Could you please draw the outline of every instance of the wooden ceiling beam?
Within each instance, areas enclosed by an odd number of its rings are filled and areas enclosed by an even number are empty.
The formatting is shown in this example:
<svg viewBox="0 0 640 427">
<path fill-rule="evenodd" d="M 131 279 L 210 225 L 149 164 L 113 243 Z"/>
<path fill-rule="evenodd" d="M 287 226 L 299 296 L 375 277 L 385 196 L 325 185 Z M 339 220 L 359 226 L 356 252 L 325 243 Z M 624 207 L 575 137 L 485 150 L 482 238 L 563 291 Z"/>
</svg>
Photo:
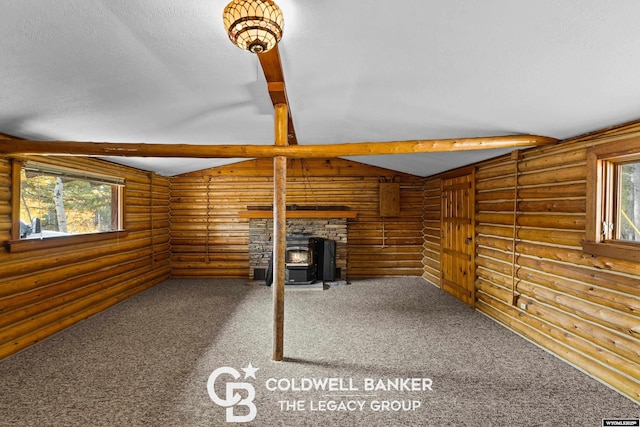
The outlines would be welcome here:
<svg viewBox="0 0 640 427">
<path fill-rule="evenodd" d="M 267 82 L 269 94 L 275 109 L 276 104 L 285 104 L 289 107 L 284 78 L 284 74 L 279 53 L 278 44 L 273 49 L 257 55 Z M 292 119 L 291 108 L 288 108 L 288 117 L 287 136 L 289 145 L 297 145 L 298 143 Z"/>
<path fill-rule="evenodd" d="M 333 158 L 338 157 L 443 152 L 529 147 L 553 144 L 559 141 L 549 137 L 530 135 L 503 136 L 451 139 L 399 141 L 395 142 L 364 142 L 318 145 L 289 145 L 285 146 L 263 145 L 206 145 L 127 143 L 16 140 L 0 140 L 0 154 L 25 155 L 69 155 L 111 157 L 204 158 L 270 158 L 283 155 L 288 158 Z"/>
</svg>

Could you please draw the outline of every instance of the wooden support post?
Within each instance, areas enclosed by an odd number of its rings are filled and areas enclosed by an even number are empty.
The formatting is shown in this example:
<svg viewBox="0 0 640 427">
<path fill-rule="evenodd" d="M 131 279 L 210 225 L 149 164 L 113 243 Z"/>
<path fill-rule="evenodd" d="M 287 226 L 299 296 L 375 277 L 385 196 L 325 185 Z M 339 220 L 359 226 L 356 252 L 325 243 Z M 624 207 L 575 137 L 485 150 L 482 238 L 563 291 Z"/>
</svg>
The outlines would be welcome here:
<svg viewBox="0 0 640 427">
<path fill-rule="evenodd" d="M 274 161 L 274 209 L 273 234 L 274 238 L 273 263 L 273 295 L 274 313 L 273 346 L 273 361 L 280 361 L 284 360 L 284 302 L 286 242 L 286 190 L 287 156 L 275 156 Z M 287 146 L 288 108 L 286 104 L 275 104 L 275 146 Z"/>
</svg>

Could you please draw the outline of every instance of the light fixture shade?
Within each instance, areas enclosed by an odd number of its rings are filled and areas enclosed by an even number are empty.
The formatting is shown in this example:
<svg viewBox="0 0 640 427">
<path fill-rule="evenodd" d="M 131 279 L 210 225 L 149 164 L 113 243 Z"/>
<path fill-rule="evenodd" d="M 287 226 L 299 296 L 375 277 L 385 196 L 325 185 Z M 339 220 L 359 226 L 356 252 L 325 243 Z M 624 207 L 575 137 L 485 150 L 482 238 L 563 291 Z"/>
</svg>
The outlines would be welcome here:
<svg viewBox="0 0 640 427">
<path fill-rule="evenodd" d="M 254 53 L 261 53 L 269 51 L 278 43 L 282 36 L 283 26 L 283 17 L 280 9 L 272 0 L 232 0 L 225 8 L 223 14 L 223 21 L 229 37 L 232 42 L 243 50 L 248 50 Z"/>
</svg>

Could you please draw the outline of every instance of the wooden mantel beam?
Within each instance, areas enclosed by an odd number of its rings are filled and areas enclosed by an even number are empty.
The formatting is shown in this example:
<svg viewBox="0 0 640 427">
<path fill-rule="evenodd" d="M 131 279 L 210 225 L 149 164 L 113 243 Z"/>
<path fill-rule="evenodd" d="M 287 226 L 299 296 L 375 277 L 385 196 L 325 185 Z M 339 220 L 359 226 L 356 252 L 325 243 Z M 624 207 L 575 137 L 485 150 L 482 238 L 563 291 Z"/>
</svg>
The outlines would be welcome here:
<svg viewBox="0 0 640 427">
<path fill-rule="evenodd" d="M 556 139 L 542 136 L 528 135 L 503 136 L 451 139 L 398 141 L 394 142 L 364 142 L 316 145 L 288 145 L 284 146 L 264 145 L 200 145 L 178 144 L 122 143 L 58 141 L 14 140 L 0 140 L 0 154 L 27 155 L 36 155 L 40 154 L 114 157 L 201 158 L 271 158 L 279 156 L 290 158 L 330 158 L 350 156 L 403 154 L 476 150 L 541 146 L 556 143 Z"/>
</svg>

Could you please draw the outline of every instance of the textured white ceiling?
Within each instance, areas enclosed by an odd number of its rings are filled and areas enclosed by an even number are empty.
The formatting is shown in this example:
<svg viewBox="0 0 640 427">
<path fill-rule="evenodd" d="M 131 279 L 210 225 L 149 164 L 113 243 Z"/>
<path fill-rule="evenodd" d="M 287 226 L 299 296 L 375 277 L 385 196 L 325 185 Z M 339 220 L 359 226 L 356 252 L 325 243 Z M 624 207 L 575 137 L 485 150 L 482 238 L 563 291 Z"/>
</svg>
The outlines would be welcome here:
<svg viewBox="0 0 640 427">
<path fill-rule="evenodd" d="M 278 0 L 285 17 L 285 31 L 280 48 L 289 99 L 299 144 L 312 144 L 487 136 L 525 133 L 564 138 L 640 118 L 640 2 L 636 0 L 440 0 L 353 1 L 335 0 Z M 205 144 L 273 144 L 273 112 L 257 57 L 233 47 L 224 33 L 221 16 L 226 0 L 3 0 L 0 4 L 0 132 L 33 139 L 91 141 Z M 502 150 L 390 156 L 353 157 L 358 161 L 424 177 L 506 152 Z M 232 162 L 239 159 L 129 159 L 115 160 L 167 176 Z"/>
</svg>

